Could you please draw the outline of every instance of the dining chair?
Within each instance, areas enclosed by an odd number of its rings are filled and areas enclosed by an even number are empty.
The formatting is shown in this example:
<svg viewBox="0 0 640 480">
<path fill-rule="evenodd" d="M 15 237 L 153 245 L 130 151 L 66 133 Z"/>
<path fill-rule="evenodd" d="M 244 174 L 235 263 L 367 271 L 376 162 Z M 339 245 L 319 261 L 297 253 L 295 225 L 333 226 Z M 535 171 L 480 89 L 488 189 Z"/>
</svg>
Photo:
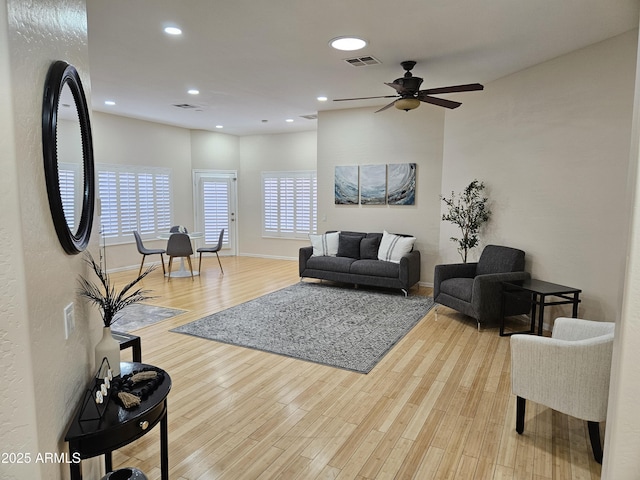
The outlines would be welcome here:
<svg viewBox="0 0 640 480">
<path fill-rule="evenodd" d="M 222 275 L 224 273 L 218 253 L 221 250 L 222 246 L 224 233 L 225 229 L 221 229 L 217 245 L 213 247 L 203 247 L 196 249 L 199 254 L 199 266 L 198 270 L 200 271 L 201 269 L 202 253 L 215 253 L 218 259 L 218 260 Z"/>
<path fill-rule="evenodd" d="M 141 275 L 144 262 L 146 256 L 151 255 L 160 254 L 163 272 L 164 275 L 166 273 L 165 268 L 163 256 L 167 251 L 163 249 L 150 249 L 145 247 L 138 231 L 132 231 L 135 238 L 138 251 L 142 256 L 142 259 L 139 271 L 139 276 Z"/>
<path fill-rule="evenodd" d="M 171 277 L 172 262 L 174 257 L 183 257 L 187 259 L 191 273 L 191 277 L 193 278 L 193 272 L 191 258 L 193 251 L 190 238 L 187 233 L 173 233 L 168 239 L 166 253 L 169 257 L 168 276 L 169 280 Z"/>
</svg>

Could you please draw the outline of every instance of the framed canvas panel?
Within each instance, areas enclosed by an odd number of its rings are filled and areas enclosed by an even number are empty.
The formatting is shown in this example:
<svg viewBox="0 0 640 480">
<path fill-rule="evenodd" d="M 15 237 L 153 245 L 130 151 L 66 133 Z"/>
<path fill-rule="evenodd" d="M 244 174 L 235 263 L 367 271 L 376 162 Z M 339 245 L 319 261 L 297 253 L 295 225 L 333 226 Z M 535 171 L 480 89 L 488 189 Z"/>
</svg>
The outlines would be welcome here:
<svg viewBox="0 0 640 480">
<path fill-rule="evenodd" d="M 416 163 L 405 163 L 403 164 L 389 164 L 387 167 L 388 182 L 387 203 L 390 205 L 415 205 L 416 185 Z"/>
<path fill-rule="evenodd" d="M 365 205 L 382 205 L 386 204 L 386 165 L 364 165 L 360 167 L 360 204 Z"/>
<path fill-rule="evenodd" d="M 358 204 L 358 198 L 359 184 L 358 180 L 359 166 L 335 166 L 335 186 L 334 190 L 335 202 L 336 205 L 347 205 Z"/>
</svg>

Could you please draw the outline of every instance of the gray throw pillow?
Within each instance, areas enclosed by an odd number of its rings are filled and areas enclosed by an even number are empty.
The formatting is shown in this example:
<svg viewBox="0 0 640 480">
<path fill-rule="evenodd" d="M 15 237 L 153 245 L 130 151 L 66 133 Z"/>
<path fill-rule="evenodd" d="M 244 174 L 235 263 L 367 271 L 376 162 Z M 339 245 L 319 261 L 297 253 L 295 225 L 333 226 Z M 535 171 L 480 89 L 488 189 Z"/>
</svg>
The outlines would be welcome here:
<svg viewBox="0 0 640 480">
<path fill-rule="evenodd" d="M 375 236 L 371 237 L 367 237 L 362 239 L 360 243 L 360 259 L 378 259 L 378 251 L 381 239 L 381 237 Z"/>
<path fill-rule="evenodd" d="M 347 257 L 356 259 L 360 259 L 360 250 L 361 236 L 354 236 L 339 234 L 339 240 L 337 256 L 340 257 Z"/>
</svg>

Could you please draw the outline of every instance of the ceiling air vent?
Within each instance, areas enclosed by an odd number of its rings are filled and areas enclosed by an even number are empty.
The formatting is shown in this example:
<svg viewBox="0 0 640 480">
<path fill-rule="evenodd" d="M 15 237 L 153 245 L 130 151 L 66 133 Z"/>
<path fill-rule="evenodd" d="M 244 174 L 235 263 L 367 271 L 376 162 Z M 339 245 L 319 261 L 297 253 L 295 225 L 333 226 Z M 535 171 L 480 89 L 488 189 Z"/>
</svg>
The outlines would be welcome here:
<svg viewBox="0 0 640 480">
<path fill-rule="evenodd" d="M 374 57 L 370 56 L 364 56 L 362 57 L 357 57 L 346 59 L 344 60 L 349 64 L 357 67 L 366 66 L 377 65 L 382 63 Z"/>
<path fill-rule="evenodd" d="M 306 115 L 301 115 L 301 119 L 302 118 L 309 120 L 315 120 L 319 117 L 315 114 L 310 114 Z"/>
</svg>

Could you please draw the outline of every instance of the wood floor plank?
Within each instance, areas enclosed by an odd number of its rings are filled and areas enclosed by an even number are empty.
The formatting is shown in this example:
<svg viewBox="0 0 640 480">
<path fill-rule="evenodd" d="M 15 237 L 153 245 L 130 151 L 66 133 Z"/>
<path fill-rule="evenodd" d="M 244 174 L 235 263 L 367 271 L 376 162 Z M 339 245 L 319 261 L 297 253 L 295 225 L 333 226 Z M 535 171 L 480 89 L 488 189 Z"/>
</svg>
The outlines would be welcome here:
<svg viewBox="0 0 640 480">
<path fill-rule="evenodd" d="M 215 258 L 204 258 L 201 277 L 167 280 L 155 271 L 143 281 L 143 287 L 152 290 L 155 297 L 147 303 L 184 310 L 182 314 L 135 331 L 142 341 L 143 361 L 166 369 L 174 382 L 169 397 L 169 463 L 171 480 L 244 479 L 426 479 L 443 478 L 491 480 L 520 478 L 566 480 L 600 478 L 600 467 L 592 458 L 586 424 L 528 401 L 524 437 L 515 433 L 515 400 L 510 389 L 511 370 L 509 337 L 499 337 L 497 328 L 478 329 L 475 321 L 444 306 L 430 312 L 366 375 L 273 354 L 171 332 L 171 329 L 298 282 L 297 262 L 253 257 L 221 257 L 225 274 L 221 275 Z M 114 467 L 134 466 L 143 470 L 150 480 L 160 479 L 158 428 L 113 454 Z M 122 285 L 134 277 L 138 269 L 111 274 Z M 432 290 L 422 286 L 411 294 L 430 295 Z M 128 350 L 121 358 L 131 359 Z"/>
</svg>

